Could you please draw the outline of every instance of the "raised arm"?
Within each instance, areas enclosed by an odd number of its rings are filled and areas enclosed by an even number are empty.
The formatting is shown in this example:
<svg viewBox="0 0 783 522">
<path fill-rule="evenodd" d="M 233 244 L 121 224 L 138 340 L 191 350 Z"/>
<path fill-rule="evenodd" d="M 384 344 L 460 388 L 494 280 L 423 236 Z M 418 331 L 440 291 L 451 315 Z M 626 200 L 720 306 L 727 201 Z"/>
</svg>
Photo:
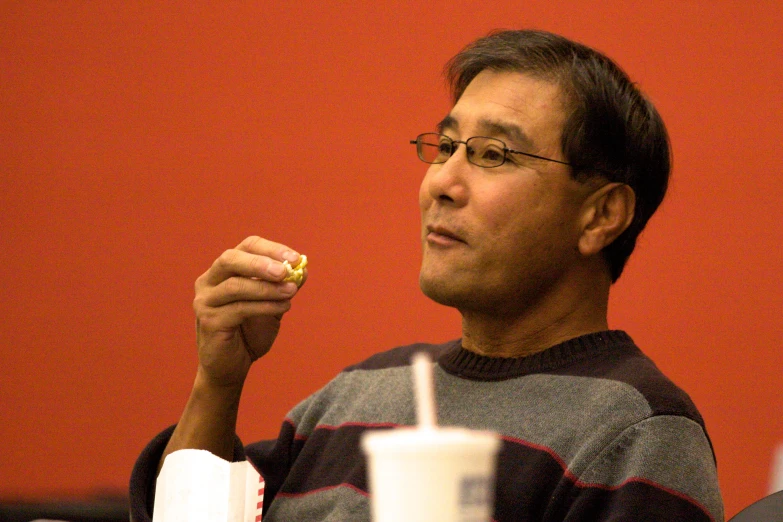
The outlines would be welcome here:
<svg viewBox="0 0 783 522">
<path fill-rule="evenodd" d="M 194 305 L 196 321 L 199 364 L 193 388 L 180 420 L 161 458 L 158 471 L 168 453 L 181 449 L 204 449 L 227 460 L 232 459 L 237 415 L 242 389 L 251 364 L 270 350 L 279 330 L 281 318 L 290 309 L 291 299 L 297 292 L 296 283 L 283 281 L 287 272 L 282 262 L 286 260 L 294 266 L 299 262 L 300 255 L 284 245 L 253 236 L 246 239 L 236 247 L 225 251 L 196 282 Z"/>
</svg>

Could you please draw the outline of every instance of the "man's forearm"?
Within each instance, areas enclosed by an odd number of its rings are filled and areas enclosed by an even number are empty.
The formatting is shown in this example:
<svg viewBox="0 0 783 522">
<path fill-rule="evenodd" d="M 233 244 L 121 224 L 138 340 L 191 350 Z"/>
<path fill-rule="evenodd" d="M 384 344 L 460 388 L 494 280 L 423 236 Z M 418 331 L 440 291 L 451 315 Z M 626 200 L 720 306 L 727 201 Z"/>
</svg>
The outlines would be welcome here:
<svg viewBox="0 0 783 522">
<path fill-rule="evenodd" d="M 236 423 L 242 387 L 219 387 L 209 384 L 199 372 L 196 377 L 192 391 L 179 422 L 161 458 L 158 468 L 159 472 L 167 455 L 181 449 L 201 449 L 209 451 L 215 455 L 229 461 L 233 459 Z"/>
</svg>

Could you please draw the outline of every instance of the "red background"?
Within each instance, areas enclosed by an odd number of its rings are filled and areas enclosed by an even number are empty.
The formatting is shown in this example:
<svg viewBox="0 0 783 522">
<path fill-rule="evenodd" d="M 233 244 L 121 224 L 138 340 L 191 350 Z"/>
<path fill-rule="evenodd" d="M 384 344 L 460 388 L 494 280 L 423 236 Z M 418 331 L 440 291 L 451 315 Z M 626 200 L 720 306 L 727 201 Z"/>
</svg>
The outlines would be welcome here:
<svg viewBox="0 0 783 522">
<path fill-rule="evenodd" d="M 177 419 L 189 391 L 196 364 L 191 304 L 193 280 L 225 249 L 254 233 L 284 242 L 310 256 L 310 280 L 287 317 L 274 351 L 254 369 L 243 400 L 239 433 L 247 441 L 275 435 L 284 412 L 348 364 L 388 347 L 418 340 L 440 341 L 459 336 L 459 316 L 424 299 L 416 285 L 419 259 L 417 189 L 424 170 L 407 141 L 439 120 L 450 107 L 440 75 L 442 64 L 468 42 L 494 28 L 536 27 L 558 32 L 601 49 L 619 62 L 659 106 L 672 136 L 675 166 L 671 192 L 612 294 L 610 326 L 626 329 L 672 378 L 689 392 L 703 413 L 717 452 L 728 516 L 767 493 L 772 449 L 783 439 L 781 254 L 783 213 L 781 86 L 783 82 L 783 10 L 778 2 L 678 1 L 624 2 L 450 2 L 424 2 L 263 3 L 3 2 L 0 8 L 1 247 L 0 336 L 0 496 L 34 498 L 125 488 L 135 456 L 155 433 Z"/>
</svg>

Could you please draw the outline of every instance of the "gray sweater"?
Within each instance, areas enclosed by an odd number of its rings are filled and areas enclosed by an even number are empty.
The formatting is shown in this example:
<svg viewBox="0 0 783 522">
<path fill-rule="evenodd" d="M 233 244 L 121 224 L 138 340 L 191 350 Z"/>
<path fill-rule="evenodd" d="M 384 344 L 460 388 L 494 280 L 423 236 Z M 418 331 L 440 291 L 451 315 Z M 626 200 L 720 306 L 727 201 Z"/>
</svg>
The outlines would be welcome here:
<svg viewBox="0 0 783 522">
<path fill-rule="evenodd" d="M 347 368 L 326 386 L 290 411 L 276 440 L 258 442 L 243 448 L 237 440 L 236 459 L 247 458 L 266 479 L 264 522 L 317 521 L 368 521 L 370 517 L 365 461 L 358 445 L 363 431 L 415 424 L 415 418 L 409 362 L 414 351 L 427 350 L 433 357 L 439 422 L 444 425 L 496 431 L 504 441 L 499 457 L 494 521 L 636 521 L 653 520 L 722 521 L 724 517 L 713 452 L 702 418 L 687 395 L 662 374 L 623 331 L 609 331 L 582 336 L 525 358 L 489 358 L 464 350 L 459 340 L 439 345 L 411 345 L 375 355 L 363 363 Z M 170 435 L 170 428 L 150 443 L 138 461 L 131 480 L 132 520 L 150 520 L 156 464 Z"/>
</svg>

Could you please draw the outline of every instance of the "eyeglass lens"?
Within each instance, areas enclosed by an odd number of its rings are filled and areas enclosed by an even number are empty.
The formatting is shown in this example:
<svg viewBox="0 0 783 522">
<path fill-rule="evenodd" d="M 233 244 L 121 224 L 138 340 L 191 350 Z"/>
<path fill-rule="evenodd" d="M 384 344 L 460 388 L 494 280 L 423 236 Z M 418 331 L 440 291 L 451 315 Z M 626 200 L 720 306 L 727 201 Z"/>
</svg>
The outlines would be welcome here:
<svg viewBox="0 0 783 522">
<path fill-rule="evenodd" d="M 501 141 L 493 138 L 481 137 L 472 137 L 467 140 L 465 144 L 467 148 L 467 158 L 472 163 L 484 167 L 494 167 L 503 164 L 505 159 L 505 144 Z M 417 137 L 416 143 L 418 155 L 421 160 L 428 163 L 445 163 L 456 150 L 460 142 L 456 142 L 447 136 L 435 133 L 426 133 Z"/>
</svg>

